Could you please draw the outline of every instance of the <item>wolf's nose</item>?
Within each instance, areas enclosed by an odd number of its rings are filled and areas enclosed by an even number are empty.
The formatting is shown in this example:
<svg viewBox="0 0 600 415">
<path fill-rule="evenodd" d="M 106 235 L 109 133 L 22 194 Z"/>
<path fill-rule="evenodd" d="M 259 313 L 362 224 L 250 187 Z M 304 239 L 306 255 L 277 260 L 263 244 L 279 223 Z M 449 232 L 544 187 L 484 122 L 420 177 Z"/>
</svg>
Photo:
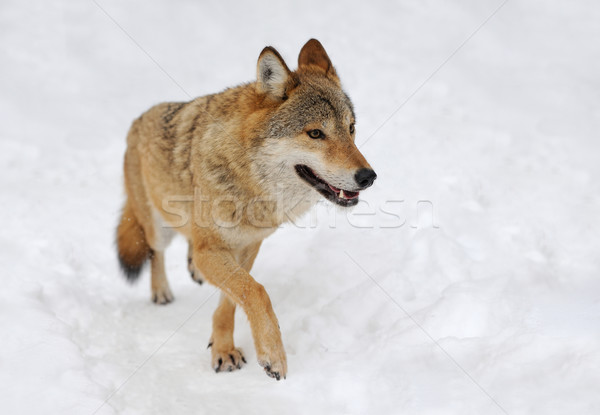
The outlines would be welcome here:
<svg viewBox="0 0 600 415">
<path fill-rule="evenodd" d="M 364 189 L 371 186 L 377 177 L 376 173 L 372 169 L 366 168 L 359 169 L 355 175 L 355 179 L 359 186 Z"/>
</svg>

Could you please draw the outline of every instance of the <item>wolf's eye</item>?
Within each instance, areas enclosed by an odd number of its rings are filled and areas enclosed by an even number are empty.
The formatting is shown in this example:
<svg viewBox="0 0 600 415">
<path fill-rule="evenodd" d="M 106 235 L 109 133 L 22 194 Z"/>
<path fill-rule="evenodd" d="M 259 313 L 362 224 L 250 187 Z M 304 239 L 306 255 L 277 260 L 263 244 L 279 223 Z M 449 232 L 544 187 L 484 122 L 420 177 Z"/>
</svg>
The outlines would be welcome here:
<svg viewBox="0 0 600 415">
<path fill-rule="evenodd" d="M 349 129 L 350 133 L 353 134 L 354 134 L 355 130 L 355 126 L 354 124 L 350 124 Z"/>
<path fill-rule="evenodd" d="M 325 136 L 323 132 L 321 130 L 317 129 L 312 129 L 314 130 L 309 130 L 307 133 L 309 136 L 310 137 L 314 139 L 320 139 L 325 138 Z"/>
</svg>

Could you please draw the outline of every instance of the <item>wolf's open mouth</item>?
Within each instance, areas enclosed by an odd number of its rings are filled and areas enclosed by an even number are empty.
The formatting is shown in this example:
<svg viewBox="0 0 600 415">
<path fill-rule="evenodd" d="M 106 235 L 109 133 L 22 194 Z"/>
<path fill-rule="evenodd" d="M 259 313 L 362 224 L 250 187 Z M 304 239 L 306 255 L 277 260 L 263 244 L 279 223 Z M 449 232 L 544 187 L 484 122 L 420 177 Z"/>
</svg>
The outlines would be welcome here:
<svg viewBox="0 0 600 415">
<path fill-rule="evenodd" d="M 326 198 L 330 201 L 344 207 L 348 207 L 356 205 L 358 201 L 359 192 L 356 192 L 340 189 L 328 183 L 317 175 L 312 169 L 305 165 L 296 165 L 295 167 L 297 174 Z"/>
</svg>

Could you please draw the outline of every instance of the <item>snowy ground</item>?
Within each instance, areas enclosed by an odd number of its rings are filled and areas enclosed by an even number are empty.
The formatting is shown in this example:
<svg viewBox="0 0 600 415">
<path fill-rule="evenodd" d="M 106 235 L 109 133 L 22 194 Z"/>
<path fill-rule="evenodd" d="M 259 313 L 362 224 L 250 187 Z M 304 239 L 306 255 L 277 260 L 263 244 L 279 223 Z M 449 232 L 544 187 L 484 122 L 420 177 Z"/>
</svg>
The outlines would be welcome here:
<svg viewBox="0 0 600 415">
<path fill-rule="evenodd" d="M 487 22 L 502 0 L 325 3 L 315 1 L 242 3 L 145 1 L 136 3 L 111 0 L 57 2 L 4 0 L 0 6 L 0 188 L 2 289 L 0 293 L 0 406 L 4 414 L 163 414 L 168 413 L 243 414 L 600 414 L 600 162 L 600 24 L 600 8 L 595 1 L 552 2 L 510 0 Z M 268 289 L 281 325 L 289 362 L 289 379 L 276 383 L 258 367 L 246 318 L 238 311 L 236 341 L 246 352 L 250 364 L 240 372 L 217 375 L 211 370 L 206 346 L 217 297 L 213 286 L 198 287 L 186 274 L 184 241 L 178 240 L 169 251 L 167 269 L 177 301 L 163 308 L 150 303 L 148 274 L 133 288 L 120 277 L 113 247 L 114 228 L 123 198 L 121 164 L 128 124 L 151 104 L 206 94 L 252 78 L 258 53 L 267 43 L 276 46 L 292 67 L 302 44 L 312 36 L 322 40 L 358 110 L 358 143 L 380 176 L 373 189 L 364 193 L 364 202 L 349 217 L 323 204 L 301 223 L 281 230 L 265 242 L 252 274 Z"/>
</svg>

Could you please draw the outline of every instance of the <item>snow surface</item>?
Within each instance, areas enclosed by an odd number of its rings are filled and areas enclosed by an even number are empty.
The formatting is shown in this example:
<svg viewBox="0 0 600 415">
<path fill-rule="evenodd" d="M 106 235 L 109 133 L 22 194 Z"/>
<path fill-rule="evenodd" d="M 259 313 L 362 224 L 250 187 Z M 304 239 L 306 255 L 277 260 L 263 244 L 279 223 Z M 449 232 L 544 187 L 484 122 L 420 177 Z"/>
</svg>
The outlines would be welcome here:
<svg viewBox="0 0 600 415">
<path fill-rule="evenodd" d="M 600 162 L 600 51 L 600 7 L 596 1 L 509 1 L 487 22 L 502 0 L 369 2 L 167 2 L 3 0 L 0 6 L 0 116 L 1 204 L 0 261 L 3 271 L 0 299 L 0 407 L 3 414 L 186 414 L 600 414 Z M 176 301 L 165 308 L 151 304 L 148 273 L 132 288 L 120 277 L 112 239 L 123 197 L 121 165 L 129 123 L 152 104 L 207 94 L 253 78 L 258 54 L 267 43 L 276 47 L 293 68 L 300 47 L 312 36 L 323 42 L 356 106 L 358 142 L 380 177 L 350 216 L 323 203 L 296 226 L 286 226 L 265 242 L 252 273 L 268 289 L 281 326 L 289 363 L 288 380 L 277 382 L 267 377 L 258 366 L 245 314 L 237 312 L 235 340 L 245 350 L 249 364 L 238 373 L 214 374 L 206 347 L 218 296 L 212 286 L 198 287 L 186 274 L 186 244 L 179 238 L 168 252 L 168 272 Z"/>
</svg>

